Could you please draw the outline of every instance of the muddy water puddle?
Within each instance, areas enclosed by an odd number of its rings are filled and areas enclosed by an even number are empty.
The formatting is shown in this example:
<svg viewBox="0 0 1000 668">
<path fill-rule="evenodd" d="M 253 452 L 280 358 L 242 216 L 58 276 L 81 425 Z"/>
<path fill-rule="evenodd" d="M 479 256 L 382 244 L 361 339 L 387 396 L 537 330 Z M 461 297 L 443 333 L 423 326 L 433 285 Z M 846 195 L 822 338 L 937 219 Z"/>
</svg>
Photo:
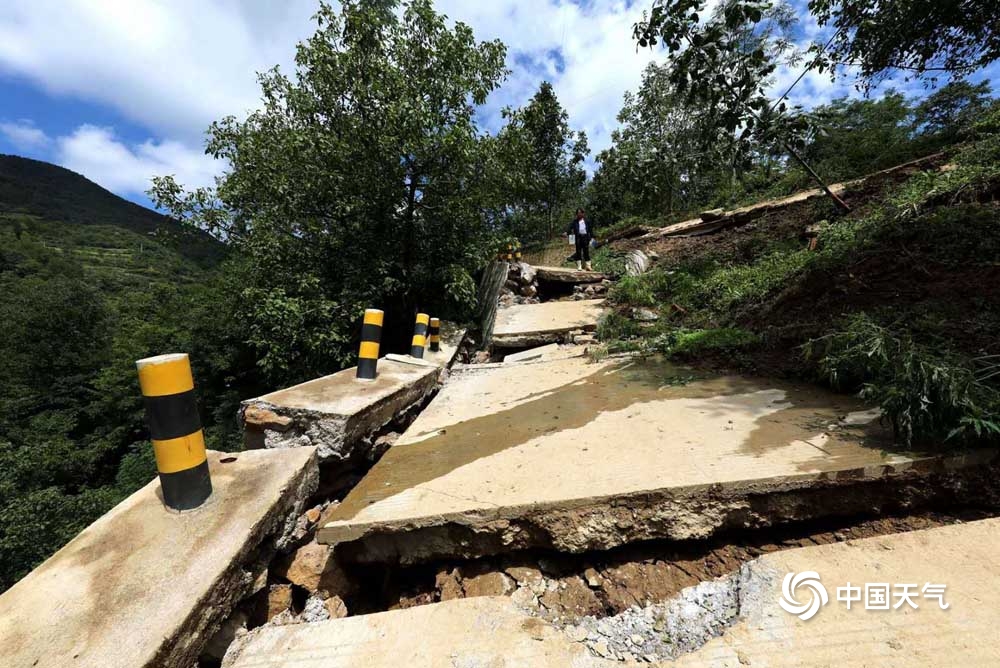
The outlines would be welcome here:
<svg viewBox="0 0 1000 668">
<path fill-rule="evenodd" d="M 594 364 L 592 373 L 552 390 L 528 395 L 491 414 L 466 420 L 425 435 L 425 439 L 391 448 L 330 517 L 333 521 L 350 519 L 367 506 L 444 475 L 460 467 L 557 432 L 584 428 L 600 415 L 652 403 L 676 400 L 701 400 L 702 409 L 691 413 L 690 420 L 703 420 L 713 428 L 720 423 L 724 430 L 726 417 L 748 405 L 755 423 L 739 449 L 752 457 L 796 441 L 805 441 L 817 448 L 816 457 L 825 457 L 824 443 L 832 439 L 847 439 L 880 448 L 891 442 L 874 417 L 844 421 L 845 416 L 858 414 L 867 409 L 859 400 L 806 384 L 747 377 L 710 376 L 654 358 Z M 623 433 L 623 442 L 627 446 L 628 434 Z M 663 436 L 669 439 L 669 423 Z"/>
</svg>

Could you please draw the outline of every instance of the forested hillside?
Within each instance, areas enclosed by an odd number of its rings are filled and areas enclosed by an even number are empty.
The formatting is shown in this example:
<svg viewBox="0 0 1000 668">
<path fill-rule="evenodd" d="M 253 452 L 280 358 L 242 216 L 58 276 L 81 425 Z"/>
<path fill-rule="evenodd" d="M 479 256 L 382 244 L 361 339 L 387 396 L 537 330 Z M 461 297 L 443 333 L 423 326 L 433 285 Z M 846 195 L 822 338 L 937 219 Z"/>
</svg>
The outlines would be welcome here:
<svg viewBox="0 0 1000 668">
<path fill-rule="evenodd" d="M 206 235 L 183 230 L 175 221 L 115 196 L 77 174 L 57 166 L 13 156 L 0 156 L 0 368 L 0 567 L 0 588 L 4 588 L 127 494 L 151 479 L 155 471 L 142 420 L 142 407 L 132 362 L 168 350 L 192 350 L 213 448 L 234 447 L 236 387 L 249 377 L 239 378 L 241 364 L 226 327 L 226 292 L 220 285 L 225 246 Z"/>
</svg>

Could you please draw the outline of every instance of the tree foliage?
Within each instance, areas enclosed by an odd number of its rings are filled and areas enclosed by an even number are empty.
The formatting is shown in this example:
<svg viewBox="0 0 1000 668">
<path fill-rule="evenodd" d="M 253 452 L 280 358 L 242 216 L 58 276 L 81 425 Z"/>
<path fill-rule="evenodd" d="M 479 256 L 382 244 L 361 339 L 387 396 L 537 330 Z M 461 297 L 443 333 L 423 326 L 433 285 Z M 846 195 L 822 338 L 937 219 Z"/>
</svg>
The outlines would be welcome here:
<svg viewBox="0 0 1000 668">
<path fill-rule="evenodd" d="M 260 76 L 264 107 L 243 121 L 230 116 L 211 125 L 207 151 L 231 165 L 214 190 L 186 193 L 169 177 L 157 179 L 152 194 L 157 204 L 232 243 L 241 253 L 241 318 L 268 378 L 295 379 L 338 368 L 353 359 L 358 316 L 366 306 L 386 309 L 388 344 L 411 328 L 413 311 L 418 308 L 443 316 L 463 314 L 474 297 L 472 274 L 489 252 L 492 231 L 485 210 L 491 159 L 478 133 L 473 111 L 505 76 L 505 47 L 498 41 L 477 43 L 469 26 L 457 22 L 452 29 L 427 0 L 396 1 L 344 1 L 339 11 L 324 3 L 317 13 L 317 33 L 298 46 L 294 77 L 274 69 Z"/>
<path fill-rule="evenodd" d="M 830 46 L 813 48 L 821 56 L 817 65 L 820 70 L 841 70 L 847 66 L 857 69 L 860 84 L 867 89 L 900 70 L 906 77 L 932 81 L 942 75 L 963 77 L 1000 58 L 1000 22 L 997 17 L 997 4 L 990 0 L 810 0 L 809 9 L 821 27 L 831 27 L 834 31 Z"/>
<path fill-rule="evenodd" d="M 627 93 L 619 117 L 621 127 L 612 134 L 612 145 L 598 156 L 599 166 L 588 188 L 588 200 L 611 223 L 633 215 L 643 218 L 666 218 L 770 196 L 784 196 L 809 186 L 811 177 L 791 160 L 781 143 L 752 144 L 742 169 L 736 170 L 723 158 L 731 145 L 723 137 L 714 145 L 705 145 L 704 117 L 677 91 L 667 63 L 649 65 L 637 93 Z M 922 101 L 911 100 L 892 90 L 879 99 L 838 99 L 810 110 L 810 131 L 803 133 L 799 154 L 831 181 L 844 181 L 926 156 L 974 136 L 995 104 L 986 85 L 955 81 L 939 89 Z"/>
<path fill-rule="evenodd" d="M 586 133 L 571 131 L 568 112 L 561 105 L 550 83 L 544 80 L 527 105 L 519 109 L 505 109 L 506 124 L 498 134 L 495 144 L 498 157 L 496 179 L 503 184 L 503 192 L 497 194 L 505 210 L 506 226 L 512 235 L 525 242 L 546 240 L 562 230 L 562 224 L 580 204 L 581 193 L 586 180 L 583 162 L 589 154 Z"/>
<path fill-rule="evenodd" d="M 703 145 L 723 154 L 736 172 L 747 169 L 756 150 L 781 142 L 799 145 L 808 124 L 800 108 L 789 108 L 783 100 L 772 101 L 766 93 L 779 64 L 795 64 L 801 56 L 790 41 L 790 32 L 795 23 L 795 13 L 787 3 L 755 0 L 725 0 L 709 15 L 704 17 L 705 3 L 700 0 L 660 0 L 633 30 L 640 47 L 663 45 L 671 55 L 668 77 L 676 94 L 700 113 Z"/>
</svg>

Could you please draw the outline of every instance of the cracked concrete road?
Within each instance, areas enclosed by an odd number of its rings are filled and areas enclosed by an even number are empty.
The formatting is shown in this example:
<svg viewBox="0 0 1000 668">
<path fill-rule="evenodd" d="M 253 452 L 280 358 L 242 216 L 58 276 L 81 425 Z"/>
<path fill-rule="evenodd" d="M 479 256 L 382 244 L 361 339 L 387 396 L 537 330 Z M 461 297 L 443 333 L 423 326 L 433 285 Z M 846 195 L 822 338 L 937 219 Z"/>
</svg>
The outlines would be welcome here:
<svg viewBox="0 0 1000 668">
<path fill-rule="evenodd" d="M 856 399 L 808 385 L 738 377 L 689 378 L 690 371 L 656 361 L 568 359 L 509 368 L 468 369 L 454 375 L 433 402 L 345 500 L 319 535 L 321 541 L 337 544 L 365 539 L 372 549 L 362 560 L 412 560 L 538 546 L 578 552 L 658 537 L 681 539 L 705 537 L 736 517 L 762 524 L 750 497 L 873 480 L 887 493 L 891 492 L 880 481 L 920 469 L 934 470 L 943 460 L 931 455 L 890 452 L 891 440 L 874 413 Z M 980 464 L 997 456 L 992 451 L 948 460 L 956 468 Z M 802 506 L 790 502 L 772 511 L 801 519 Z M 844 512 L 850 498 L 827 502 L 826 512 Z M 871 497 L 857 496 L 857 501 L 872 505 Z"/>
</svg>

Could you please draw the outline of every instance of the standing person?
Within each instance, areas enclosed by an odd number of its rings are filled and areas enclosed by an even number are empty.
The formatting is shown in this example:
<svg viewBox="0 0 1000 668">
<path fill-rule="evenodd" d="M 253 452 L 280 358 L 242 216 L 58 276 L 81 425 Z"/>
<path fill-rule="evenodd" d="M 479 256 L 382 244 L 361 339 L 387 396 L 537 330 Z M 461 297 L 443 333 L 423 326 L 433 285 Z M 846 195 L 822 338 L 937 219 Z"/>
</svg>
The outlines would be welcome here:
<svg viewBox="0 0 1000 668">
<path fill-rule="evenodd" d="M 572 259 L 576 260 L 578 269 L 585 269 L 591 272 L 592 268 L 590 257 L 590 243 L 594 236 L 594 225 L 586 218 L 585 211 L 581 208 L 577 208 L 575 220 L 568 226 L 566 235 L 575 235 L 575 248 L 576 252 Z"/>
</svg>

